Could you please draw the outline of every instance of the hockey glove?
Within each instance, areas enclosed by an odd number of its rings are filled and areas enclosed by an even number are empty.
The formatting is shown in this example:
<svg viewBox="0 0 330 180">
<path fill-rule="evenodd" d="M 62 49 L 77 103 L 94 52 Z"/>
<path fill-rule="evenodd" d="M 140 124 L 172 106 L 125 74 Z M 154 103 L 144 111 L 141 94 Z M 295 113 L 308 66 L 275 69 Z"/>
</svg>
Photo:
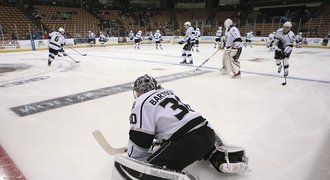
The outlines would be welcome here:
<svg viewBox="0 0 330 180">
<path fill-rule="evenodd" d="M 180 45 L 184 44 L 186 42 L 182 40 L 178 42 Z"/>
</svg>

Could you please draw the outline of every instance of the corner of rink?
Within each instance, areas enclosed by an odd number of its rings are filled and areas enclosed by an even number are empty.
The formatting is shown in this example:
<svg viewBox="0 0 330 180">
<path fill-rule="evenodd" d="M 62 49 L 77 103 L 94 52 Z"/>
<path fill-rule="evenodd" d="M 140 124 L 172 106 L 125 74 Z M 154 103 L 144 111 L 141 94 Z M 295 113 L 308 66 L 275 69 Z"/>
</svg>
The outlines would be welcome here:
<svg viewBox="0 0 330 180">
<path fill-rule="evenodd" d="M 26 179 L 22 173 L 18 168 L 13 161 L 9 156 L 1 145 L 0 146 L 0 179 L 3 180 L 26 180 Z"/>
</svg>

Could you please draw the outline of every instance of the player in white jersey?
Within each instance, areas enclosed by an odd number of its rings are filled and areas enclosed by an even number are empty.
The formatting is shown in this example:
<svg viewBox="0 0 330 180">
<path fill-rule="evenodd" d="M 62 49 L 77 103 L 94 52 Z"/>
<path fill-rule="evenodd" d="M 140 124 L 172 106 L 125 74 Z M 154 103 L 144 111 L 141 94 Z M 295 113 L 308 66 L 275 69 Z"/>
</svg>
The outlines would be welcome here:
<svg viewBox="0 0 330 180">
<path fill-rule="evenodd" d="M 282 69 L 282 65 L 281 61 L 283 60 L 284 70 L 284 76 L 288 76 L 289 70 L 288 72 L 289 66 L 289 58 L 292 52 L 293 45 L 295 37 L 294 33 L 291 31 L 292 23 L 290 22 L 285 22 L 282 28 L 278 29 L 276 33 L 274 38 L 275 48 L 275 54 L 274 59 L 276 60 L 276 64 L 278 67 L 278 73 L 280 73 Z"/>
<path fill-rule="evenodd" d="M 162 39 L 161 35 L 160 30 L 156 30 L 156 34 L 155 32 L 154 37 L 156 45 L 156 49 L 161 48 L 159 49 L 163 49 L 161 43 Z"/>
<path fill-rule="evenodd" d="M 151 44 L 153 39 L 153 34 L 151 30 L 150 32 L 146 34 L 148 39 L 148 43 Z"/>
<path fill-rule="evenodd" d="M 274 32 L 269 34 L 267 42 L 267 48 L 269 48 L 269 52 L 274 50 L 273 45 L 274 41 L 274 37 L 276 33 L 275 30 Z"/>
<path fill-rule="evenodd" d="M 195 35 L 195 40 L 194 49 L 197 51 L 195 52 L 199 52 L 199 38 L 201 35 L 200 29 L 198 28 L 196 28 Z"/>
<path fill-rule="evenodd" d="M 222 38 L 222 27 L 219 27 L 217 31 L 216 30 L 216 35 L 214 48 L 221 48 L 222 44 L 221 46 Z"/>
<path fill-rule="evenodd" d="M 128 41 L 132 43 L 133 43 L 134 38 L 134 34 L 132 30 L 131 29 L 128 35 Z"/>
<path fill-rule="evenodd" d="M 101 47 L 106 47 L 105 43 L 107 40 L 106 36 L 102 33 L 104 32 L 100 32 L 99 39 L 99 41 L 101 45 Z"/>
<path fill-rule="evenodd" d="M 253 33 L 251 30 L 250 32 L 246 33 L 246 40 L 245 47 L 250 46 L 252 48 Z"/>
<path fill-rule="evenodd" d="M 301 44 L 303 39 L 302 32 L 298 32 L 300 33 L 295 37 L 296 44 L 296 48 L 301 48 Z"/>
<path fill-rule="evenodd" d="M 185 38 L 178 43 L 181 44 L 185 44 L 183 48 L 182 55 L 182 57 L 183 61 L 179 63 L 181 64 L 193 64 L 193 60 L 191 52 L 192 47 L 194 46 L 195 40 L 195 29 L 192 27 L 191 26 L 190 22 L 185 22 L 184 25 L 186 29 Z"/>
<path fill-rule="evenodd" d="M 63 45 L 65 44 L 65 39 L 63 35 L 64 35 L 65 31 L 63 28 L 59 28 L 58 32 L 55 31 L 49 34 L 49 45 L 48 43 L 49 51 L 48 62 L 48 66 L 50 66 L 52 62 L 55 58 L 56 55 L 59 55 L 60 57 L 59 52 L 64 54 L 65 57 L 66 55 L 63 49 Z"/>
<path fill-rule="evenodd" d="M 196 161 L 204 159 L 213 165 L 216 170 L 226 173 L 230 173 L 245 172 L 248 168 L 246 159 L 244 149 L 240 148 L 233 149 L 226 146 L 224 140 L 219 137 L 211 127 L 210 123 L 197 112 L 191 109 L 189 105 L 183 103 L 173 91 L 164 89 L 160 86 L 154 78 L 146 74 L 140 77 L 134 82 L 133 93 L 136 99 L 131 110 L 130 121 L 129 141 L 127 147 L 127 155 L 132 158 L 147 162 L 151 164 L 170 169 L 180 171 L 189 165 Z M 160 144 L 160 147 L 154 152 L 148 151 L 153 148 L 153 144 Z M 129 163 L 125 166 L 129 168 Z"/>
<path fill-rule="evenodd" d="M 87 36 L 88 40 L 88 43 L 90 43 L 90 47 L 91 47 L 96 44 L 96 38 L 95 40 L 96 37 L 94 33 L 90 31 L 89 31 Z"/>
<path fill-rule="evenodd" d="M 240 66 L 239 58 L 242 51 L 242 41 L 240 33 L 238 28 L 233 25 L 233 21 L 231 19 L 227 19 L 224 23 L 225 29 L 226 27 L 225 34 L 226 38 L 225 36 L 226 41 L 225 45 L 226 45 L 224 54 L 223 55 L 223 66 L 221 70 L 223 74 L 228 74 L 229 69 L 233 74 L 233 78 L 237 78 L 241 77 Z"/>
<path fill-rule="evenodd" d="M 140 49 L 140 45 L 142 38 L 142 32 L 143 31 L 139 30 L 134 37 L 135 47 L 135 49 Z"/>
</svg>

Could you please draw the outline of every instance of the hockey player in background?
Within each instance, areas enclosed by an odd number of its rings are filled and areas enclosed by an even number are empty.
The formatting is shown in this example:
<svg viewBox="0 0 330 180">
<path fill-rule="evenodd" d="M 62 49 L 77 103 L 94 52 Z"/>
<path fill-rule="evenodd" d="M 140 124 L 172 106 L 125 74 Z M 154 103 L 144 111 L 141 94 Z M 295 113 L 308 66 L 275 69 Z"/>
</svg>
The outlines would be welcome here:
<svg viewBox="0 0 330 180">
<path fill-rule="evenodd" d="M 242 41 L 240 33 L 238 28 L 233 25 L 233 21 L 231 19 L 227 19 L 224 23 L 225 29 L 226 27 L 225 33 L 226 43 L 225 51 L 223 55 L 223 66 L 220 71 L 224 74 L 228 74 L 229 69 L 233 74 L 233 78 L 237 78 L 241 77 L 240 66 L 239 58 L 242 51 Z"/>
<path fill-rule="evenodd" d="M 183 61 L 179 63 L 181 64 L 193 64 L 193 58 L 191 52 L 193 45 L 194 47 L 195 39 L 195 31 L 193 27 L 191 27 L 191 23 L 190 22 L 186 22 L 185 21 L 184 26 L 186 29 L 185 38 L 178 43 L 180 44 L 184 44 L 183 50 L 182 53 L 182 57 Z"/>
<path fill-rule="evenodd" d="M 140 49 L 140 45 L 142 38 L 142 32 L 143 31 L 139 30 L 134 37 L 135 47 L 135 49 Z"/>
<path fill-rule="evenodd" d="M 273 44 L 274 42 L 274 37 L 276 32 L 274 30 L 274 32 L 269 34 L 267 44 L 267 48 L 269 48 L 269 52 L 274 50 Z"/>
<path fill-rule="evenodd" d="M 252 48 L 253 33 L 251 30 L 250 32 L 246 33 L 246 40 L 245 47 L 250 46 Z"/>
<path fill-rule="evenodd" d="M 153 34 L 151 30 L 150 32 L 146 34 L 148 39 L 148 43 L 151 44 L 153 39 Z"/>
<path fill-rule="evenodd" d="M 58 53 L 62 53 L 65 57 L 66 55 L 66 54 L 63 49 L 63 45 L 65 44 L 65 39 L 63 35 L 64 35 L 65 31 L 63 28 L 59 28 L 58 32 L 55 31 L 49 34 L 49 45 L 48 43 L 49 51 L 48 62 L 48 66 L 50 66 L 52 62 L 55 58 L 55 56 L 62 56 Z"/>
<path fill-rule="evenodd" d="M 222 27 L 219 27 L 217 31 L 216 30 L 216 35 L 214 48 L 218 48 L 216 47 L 221 48 L 223 47 L 221 47 L 222 45 L 221 46 L 222 38 Z"/>
<path fill-rule="evenodd" d="M 134 39 L 134 34 L 132 30 L 131 29 L 128 35 L 128 40 L 129 42 L 133 43 Z"/>
<path fill-rule="evenodd" d="M 107 40 L 106 36 L 102 33 L 104 32 L 100 32 L 99 39 L 99 41 L 101 45 L 99 46 L 103 47 L 107 47 L 106 46 L 105 44 Z"/>
<path fill-rule="evenodd" d="M 176 94 L 171 90 L 163 89 L 154 78 L 146 74 L 140 77 L 134 82 L 133 93 L 136 99 L 131 110 L 130 121 L 129 141 L 127 147 L 127 155 L 131 158 L 151 164 L 156 165 L 161 168 L 164 167 L 171 170 L 180 171 L 189 165 L 199 160 L 206 160 L 218 171 L 224 173 L 239 173 L 248 171 L 248 164 L 244 149 L 240 147 L 227 146 L 223 139 L 215 133 L 209 122 L 197 112 L 191 109 L 188 104 L 184 104 Z M 157 150 L 152 149 L 155 144 L 161 145 Z M 125 164 L 125 168 L 131 168 L 130 161 Z M 146 172 L 140 166 L 139 170 Z M 122 172 L 119 167 L 118 171 Z"/>
<path fill-rule="evenodd" d="M 199 52 L 199 39 L 201 35 L 200 29 L 198 28 L 196 28 L 195 35 L 195 40 L 194 49 L 197 51 L 195 52 Z"/>
<path fill-rule="evenodd" d="M 289 59 L 292 52 L 293 45 L 295 37 L 294 33 L 291 31 L 292 23 L 290 22 L 285 22 L 283 25 L 283 27 L 277 30 L 274 38 L 275 50 L 275 54 L 274 59 L 276 60 L 276 64 L 278 67 L 278 73 L 280 73 L 282 69 L 282 62 L 280 61 L 283 61 L 284 69 L 284 76 L 288 76 L 289 70 Z"/>
<path fill-rule="evenodd" d="M 163 49 L 161 43 L 162 39 L 161 35 L 160 30 L 156 30 L 156 34 L 155 32 L 154 37 L 156 45 L 156 49 Z"/>
<path fill-rule="evenodd" d="M 303 40 L 302 32 L 298 32 L 300 33 L 295 37 L 296 44 L 296 48 L 301 48 L 301 44 Z"/>
<path fill-rule="evenodd" d="M 94 33 L 90 31 L 88 33 L 88 43 L 90 43 L 90 47 L 93 47 L 91 46 L 95 45 L 96 41 L 95 39 L 96 37 Z"/>
</svg>

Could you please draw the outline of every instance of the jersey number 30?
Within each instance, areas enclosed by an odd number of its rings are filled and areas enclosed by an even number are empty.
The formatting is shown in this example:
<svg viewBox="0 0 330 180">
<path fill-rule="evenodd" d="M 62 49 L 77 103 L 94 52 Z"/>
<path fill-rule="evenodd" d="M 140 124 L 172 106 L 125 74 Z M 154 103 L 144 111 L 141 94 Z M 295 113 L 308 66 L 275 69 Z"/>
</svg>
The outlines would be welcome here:
<svg viewBox="0 0 330 180">
<path fill-rule="evenodd" d="M 176 110 L 178 109 L 182 111 L 174 116 L 176 117 L 176 118 L 180 120 L 182 120 L 185 115 L 191 111 L 191 110 L 188 105 L 182 104 L 180 103 L 179 105 L 179 101 L 177 99 L 171 98 L 167 98 L 163 100 L 159 105 L 163 107 L 164 109 L 169 103 L 173 104 L 170 106 L 171 109 Z"/>
</svg>

